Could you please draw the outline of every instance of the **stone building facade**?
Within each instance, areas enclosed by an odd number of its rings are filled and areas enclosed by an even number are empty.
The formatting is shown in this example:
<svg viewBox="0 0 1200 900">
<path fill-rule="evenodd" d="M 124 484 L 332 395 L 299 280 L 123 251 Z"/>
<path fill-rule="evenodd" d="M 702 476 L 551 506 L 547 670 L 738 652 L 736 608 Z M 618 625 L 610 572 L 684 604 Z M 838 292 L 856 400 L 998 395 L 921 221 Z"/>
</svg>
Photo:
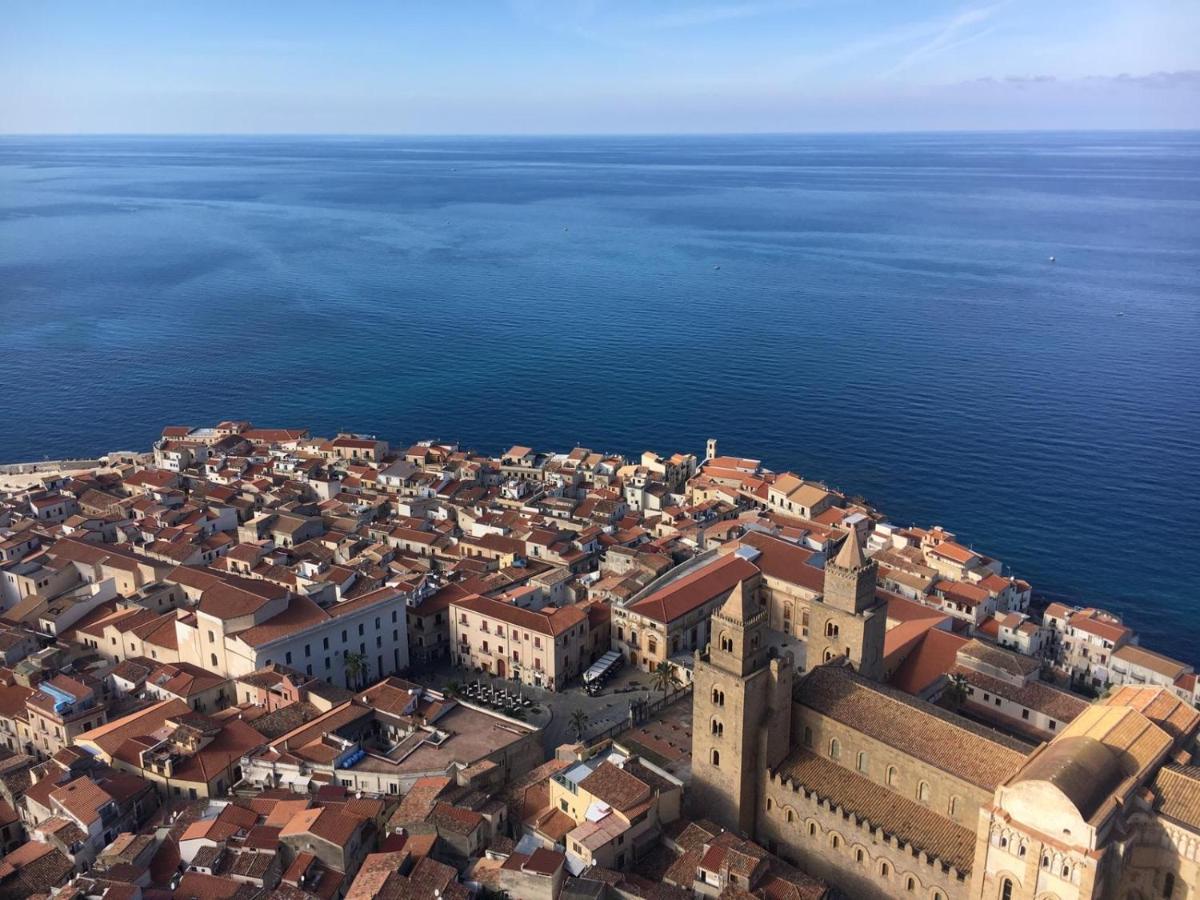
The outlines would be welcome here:
<svg viewBox="0 0 1200 900">
<path fill-rule="evenodd" d="M 713 616 L 711 646 L 696 656 L 693 731 L 693 778 L 689 801 L 696 812 L 748 837 L 855 898 L 915 897 L 924 900 L 1147 900 L 1200 898 L 1200 766 L 1191 765 L 1200 731 L 1200 713 L 1162 687 L 1127 687 L 1091 705 L 1041 745 L 1008 737 L 955 713 L 879 684 L 884 614 L 874 608 L 875 570 L 849 540 L 826 569 L 823 597 L 813 603 L 808 655 L 815 667 L 802 676 L 793 674 L 793 660 L 766 649 L 767 608 L 742 584 Z M 838 627 L 825 641 L 824 624 Z"/>
</svg>

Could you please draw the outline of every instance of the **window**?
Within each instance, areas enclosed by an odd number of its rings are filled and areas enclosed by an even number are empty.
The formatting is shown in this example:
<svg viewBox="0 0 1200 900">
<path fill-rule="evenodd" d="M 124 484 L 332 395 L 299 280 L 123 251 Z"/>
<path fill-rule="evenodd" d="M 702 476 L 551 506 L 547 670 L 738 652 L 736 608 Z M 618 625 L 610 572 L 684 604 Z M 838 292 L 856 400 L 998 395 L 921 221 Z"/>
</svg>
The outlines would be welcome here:
<svg viewBox="0 0 1200 900">
<path fill-rule="evenodd" d="M 890 868 L 889 864 L 885 861 L 880 864 L 879 871 L 880 876 L 885 878 L 889 877 L 890 873 Z"/>
<path fill-rule="evenodd" d="M 951 796 L 948 806 L 948 812 L 949 816 L 953 817 L 957 814 L 958 800 L 957 796 Z"/>
<path fill-rule="evenodd" d="M 311 648 L 309 644 L 306 644 L 304 650 L 305 648 L 305 657 L 307 658 L 311 657 Z"/>
<path fill-rule="evenodd" d="M 840 837 L 836 834 L 831 836 L 830 844 L 832 849 L 838 849 L 840 846 Z"/>
<path fill-rule="evenodd" d="M 837 637 L 839 634 L 839 627 L 831 621 L 826 623 L 825 634 L 828 637 Z"/>
<path fill-rule="evenodd" d="M 909 892 L 914 892 L 916 888 L 916 881 L 914 877 L 910 876 L 906 880 L 906 890 Z"/>
<path fill-rule="evenodd" d="M 917 800 L 920 802 L 925 803 L 929 802 L 931 791 L 929 784 L 927 782 L 921 781 L 918 786 L 917 795 Z"/>
<path fill-rule="evenodd" d="M 794 820 L 794 811 L 790 809 L 786 809 L 785 818 L 787 823 L 792 823 Z"/>
<path fill-rule="evenodd" d="M 864 862 L 865 856 L 863 849 L 859 848 L 855 850 L 855 859 L 857 863 L 861 864 Z"/>
<path fill-rule="evenodd" d="M 714 736 L 723 736 L 723 724 L 714 717 L 711 722 L 711 731 Z"/>
<path fill-rule="evenodd" d="M 720 638 L 720 647 L 722 651 L 729 652 L 733 652 L 733 639 L 723 632 Z"/>
<path fill-rule="evenodd" d="M 1013 883 L 1011 879 L 1005 878 L 1002 883 L 1000 894 L 1000 900 L 1012 900 L 1013 890 Z"/>
<path fill-rule="evenodd" d="M 712 703 L 717 706 L 724 706 L 724 695 L 722 691 L 715 687 L 712 690 Z"/>
<path fill-rule="evenodd" d="M 715 767 L 719 767 L 720 763 L 720 755 L 718 750 L 714 749 L 710 751 L 710 760 L 711 764 Z"/>
<path fill-rule="evenodd" d="M 210 643 L 215 643 L 215 636 L 213 631 L 209 629 L 208 634 L 208 638 Z M 114 642 L 115 644 L 115 639 Z"/>
<path fill-rule="evenodd" d="M 809 822 L 809 832 L 810 836 L 816 836 L 817 832 L 817 826 L 815 822 Z"/>
<path fill-rule="evenodd" d="M 886 773 L 886 785 L 893 787 L 896 785 L 897 777 L 897 769 L 893 766 L 888 766 Z"/>
<path fill-rule="evenodd" d="M 218 665 L 218 659 L 216 653 L 210 654 L 211 664 L 215 670 Z"/>
<path fill-rule="evenodd" d="M 1174 892 L 1176 878 L 1174 873 L 1167 872 L 1164 878 L 1162 894 L 1162 898 L 1171 898 Z"/>
<path fill-rule="evenodd" d="M 1027 709 L 1022 709 L 1022 717 L 1025 721 L 1029 719 L 1029 710 Z"/>
<path fill-rule="evenodd" d="M 840 758 L 840 742 L 835 738 L 830 740 L 829 753 L 830 758 L 836 760 Z"/>
<path fill-rule="evenodd" d="M 812 747 L 813 739 L 813 735 L 811 727 L 805 725 L 804 734 L 804 743 L 806 747 Z"/>
<path fill-rule="evenodd" d="M 359 623 L 358 628 L 358 632 L 359 636 L 363 636 L 365 632 L 363 623 Z"/>
<path fill-rule="evenodd" d="M 285 661 L 289 666 L 292 662 L 292 655 L 291 651 L 287 651 L 285 655 Z"/>
<path fill-rule="evenodd" d="M 861 773 L 867 772 L 868 766 L 868 759 L 865 751 L 861 751 L 857 753 L 856 766 L 857 770 Z"/>
<path fill-rule="evenodd" d="M 330 645 L 329 644 L 329 637 L 325 637 L 323 640 L 323 649 L 328 650 Z"/>
</svg>

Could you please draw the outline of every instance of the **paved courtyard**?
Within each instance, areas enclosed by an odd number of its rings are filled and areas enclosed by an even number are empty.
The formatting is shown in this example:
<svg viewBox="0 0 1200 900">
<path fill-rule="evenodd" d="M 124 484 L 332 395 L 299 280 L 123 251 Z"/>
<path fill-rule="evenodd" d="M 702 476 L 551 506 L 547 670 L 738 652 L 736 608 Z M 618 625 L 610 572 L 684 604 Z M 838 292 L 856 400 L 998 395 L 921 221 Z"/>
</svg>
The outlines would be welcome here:
<svg viewBox="0 0 1200 900">
<path fill-rule="evenodd" d="M 441 663 L 409 676 L 411 680 L 442 690 L 453 681 L 463 686 L 473 680 L 488 681 L 496 687 L 518 692 L 534 701 L 538 712 L 527 716 L 528 723 L 543 728 L 543 745 L 549 756 L 559 744 L 575 741 L 570 722 L 576 709 L 581 709 L 589 716 L 586 737 L 592 737 L 627 719 L 631 700 L 655 700 L 661 693 L 651 688 L 649 675 L 627 666 L 595 697 L 587 695 L 578 681 L 561 691 L 553 692 L 504 679 L 479 675 L 459 669 L 447 663 Z"/>
</svg>

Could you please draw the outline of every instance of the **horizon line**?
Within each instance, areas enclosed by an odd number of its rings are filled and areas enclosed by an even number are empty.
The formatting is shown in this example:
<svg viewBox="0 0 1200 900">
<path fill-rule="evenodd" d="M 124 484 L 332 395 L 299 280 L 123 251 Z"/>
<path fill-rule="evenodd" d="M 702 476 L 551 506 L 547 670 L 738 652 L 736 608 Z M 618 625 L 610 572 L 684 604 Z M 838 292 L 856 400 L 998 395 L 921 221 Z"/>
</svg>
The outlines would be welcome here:
<svg viewBox="0 0 1200 900">
<path fill-rule="evenodd" d="M 346 132 L 298 131 L 171 131 L 153 132 L 131 131 L 0 131 L 0 138 L 169 138 L 173 137 L 346 138 L 607 138 L 634 137 L 756 137 L 908 135 L 989 134 L 1094 134 L 1098 133 L 1177 134 L 1200 133 L 1200 126 L 1184 127 L 1008 128 L 864 129 L 767 131 L 681 131 L 671 132 L 637 131 L 453 132 L 414 131 Z"/>
</svg>

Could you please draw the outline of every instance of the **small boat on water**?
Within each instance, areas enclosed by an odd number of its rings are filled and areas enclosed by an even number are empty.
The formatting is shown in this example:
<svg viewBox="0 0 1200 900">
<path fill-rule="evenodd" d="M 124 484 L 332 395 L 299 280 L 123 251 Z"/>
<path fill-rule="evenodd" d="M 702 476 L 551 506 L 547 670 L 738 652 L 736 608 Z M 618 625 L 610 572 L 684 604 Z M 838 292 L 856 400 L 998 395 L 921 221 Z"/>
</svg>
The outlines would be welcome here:
<svg viewBox="0 0 1200 900">
<path fill-rule="evenodd" d="M 1056 257 L 1051 255 L 1048 259 L 1049 262 L 1052 263 L 1056 262 Z"/>
</svg>

